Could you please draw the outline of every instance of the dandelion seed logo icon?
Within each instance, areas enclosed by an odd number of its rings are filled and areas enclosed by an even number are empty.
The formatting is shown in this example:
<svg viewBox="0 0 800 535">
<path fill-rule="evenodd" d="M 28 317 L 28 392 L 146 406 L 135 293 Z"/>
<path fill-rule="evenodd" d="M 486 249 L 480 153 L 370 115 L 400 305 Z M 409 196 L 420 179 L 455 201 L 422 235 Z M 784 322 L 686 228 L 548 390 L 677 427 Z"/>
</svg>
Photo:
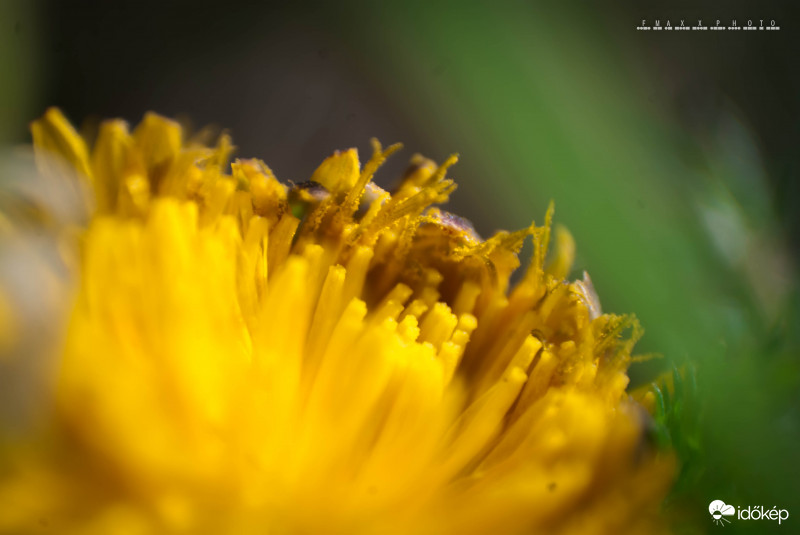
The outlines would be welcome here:
<svg viewBox="0 0 800 535">
<path fill-rule="evenodd" d="M 725 516 L 730 516 L 735 514 L 735 509 L 732 505 L 728 505 L 720 500 L 714 500 L 709 505 L 709 511 L 715 524 L 724 526 L 727 523 L 731 523 Z"/>
</svg>

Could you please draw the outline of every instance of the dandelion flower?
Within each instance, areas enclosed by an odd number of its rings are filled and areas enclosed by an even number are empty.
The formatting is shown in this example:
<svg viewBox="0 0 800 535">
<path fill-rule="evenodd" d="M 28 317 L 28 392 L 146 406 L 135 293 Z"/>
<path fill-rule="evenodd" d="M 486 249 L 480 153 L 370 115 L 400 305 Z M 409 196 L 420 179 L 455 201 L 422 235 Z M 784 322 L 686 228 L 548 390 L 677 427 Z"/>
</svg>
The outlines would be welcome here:
<svg viewBox="0 0 800 535">
<path fill-rule="evenodd" d="M 556 250 L 546 264 L 552 210 L 541 225 L 481 240 L 466 221 L 437 208 L 456 187 L 446 176 L 455 156 L 439 166 L 417 155 L 395 191 L 388 193 L 371 182 L 376 170 L 400 145 L 384 148 L 374 140 L 374 153 L 362 168 L 355 148 L 332 154 L 305 183 L 282 185 L 262 161 L 242 159 L 228 165 L 232 145 L 225 134 L 212 147 L 188 136 L 177 123 L 151 113 L 132 131 L 120 120 L 103 122 L 91 150 L 56 108 L 31 125 L 41 171 L 52 177 L 75 171 L 87 181 L 92 212 L 88 224 L 78 232 L 77 289 L 59 362 L 49 425 L 35 435 L 4 443 L 0 489 L 0 532 L 86 534 L 206 533 L 476 534 L 491 533 L 651 533 L 660 529 L 659 507 L 672 478 L 673 462 L 648 443 L 646 413 L 626 392 L 631 350 L 641 331 L 633 317 L 602 314 L 589 279 L 567 281 L 575 245 L 566 230 L 556 232 Z M 528 236 L 534 243 L 533 259 L 514 286 L 508 280 L 519 264 L 517 253 Z"/>
</svg>

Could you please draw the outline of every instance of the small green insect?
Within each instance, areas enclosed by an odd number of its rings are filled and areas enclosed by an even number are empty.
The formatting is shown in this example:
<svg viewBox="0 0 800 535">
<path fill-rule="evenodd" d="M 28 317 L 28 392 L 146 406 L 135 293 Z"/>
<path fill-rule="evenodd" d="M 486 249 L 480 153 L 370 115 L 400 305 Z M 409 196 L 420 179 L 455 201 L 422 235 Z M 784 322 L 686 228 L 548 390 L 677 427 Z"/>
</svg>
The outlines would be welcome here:
<svg viewBox="0 0 800 535">
<path fill-rule="evenodd" d="M 302 219 L 310 213 L 325 200 L 330 197 L 330 192 L 320 183 L 313 181 L 306 181 L 298 184 L 293 184 L 288 194 L 288 202 L 292 214 L 299 219 Z"/>
</svg>

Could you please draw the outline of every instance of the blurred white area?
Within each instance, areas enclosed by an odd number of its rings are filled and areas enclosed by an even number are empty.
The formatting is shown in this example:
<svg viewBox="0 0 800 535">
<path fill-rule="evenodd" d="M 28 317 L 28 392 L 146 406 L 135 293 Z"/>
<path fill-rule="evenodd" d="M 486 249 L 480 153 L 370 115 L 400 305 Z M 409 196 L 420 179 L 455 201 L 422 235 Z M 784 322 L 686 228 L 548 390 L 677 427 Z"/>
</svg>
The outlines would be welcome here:
<svg viewBox="0 0 800 535">
<path fill-rule="evenodd" d="M 51 398 L 50 393 L 59 350 L 69 316 L 78 250 L 76 229 L 86 221 L 86 197 L 78 176 L 46 177 L 37 171 L 30 148 L 0 150 L 0 433 L 22 432 L 38 421 L 37 417 Z"/>
<path fill-rule="evenodd" d="M 728 103 L 703 147 L 708 165 L 707 179 L 700 187 L 697 204 L 700 217 L 717 251 L 727 264 L 747 282 L 752 300 L 764 317 L 774 322 L 784 310 L 785 300 L 793 288 L 796 267 L 790 254 L 787 237 L 783 233 L 771 195 L 771 189 L 756 139 L 733 104 Z"/>
</svg>

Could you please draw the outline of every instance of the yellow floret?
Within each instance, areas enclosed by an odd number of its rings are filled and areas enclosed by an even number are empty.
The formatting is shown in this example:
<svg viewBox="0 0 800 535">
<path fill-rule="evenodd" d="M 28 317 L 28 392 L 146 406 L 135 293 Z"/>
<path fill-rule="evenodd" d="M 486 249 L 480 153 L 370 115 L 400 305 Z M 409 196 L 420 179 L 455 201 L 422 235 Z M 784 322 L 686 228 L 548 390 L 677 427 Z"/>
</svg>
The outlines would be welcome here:
<svg viewBox="0 0 800 535">
<path fill-rule="evenodd" d="M 633 318 L 594 314 L 595 297 L 585 283 L 567 281 L 575 245 L 564 229 L 557 236 L 558 253 L 545 271 L 551 212 L 544 225 L 481 240 L 465 222 L 430 206 L 446 201 L 455 186 L 445 175 L 454 158 L 439 166 L 417 157 L 402 183 L 390 194 L 370 184 L 375 170 L 399 145 L 385 150 L 374 141 L 374 155 L 362 168 L 355 149 L 334 153 L 310 177 L 323 190 L 294 198 L 262 162 L 240 159 L 227 168 L 231 140 L 223 136 L 214 148 L 188 141 L 177 123 L 150 113 L 131 134 L 123 121 L 105 122 L 91 151 L 57 109 L 33 123 L 34 141 L 45 173 L 76 169 L 92 188 L 95 211 L 81 241 L 78 290 L 60 363 L 50 430 L 7 454 L 9 468 L 0 481 L 0 533 L 37 533 L 44 517 L 53 533 L 156 533 L 428 533 L 654 533 L 660 529 L 658 508 L 671 480 L 672 458 L 648 445 L 644 411 L 625 394 L 631 348 L 640 331 Z M 529 235 L 535 244 L 534 259 L 515 288 L 508 279 L 519 263 L 516 253 Z M 290 199 L 302 198 L 302 209 L 292 211 Z"/>
</svg>

